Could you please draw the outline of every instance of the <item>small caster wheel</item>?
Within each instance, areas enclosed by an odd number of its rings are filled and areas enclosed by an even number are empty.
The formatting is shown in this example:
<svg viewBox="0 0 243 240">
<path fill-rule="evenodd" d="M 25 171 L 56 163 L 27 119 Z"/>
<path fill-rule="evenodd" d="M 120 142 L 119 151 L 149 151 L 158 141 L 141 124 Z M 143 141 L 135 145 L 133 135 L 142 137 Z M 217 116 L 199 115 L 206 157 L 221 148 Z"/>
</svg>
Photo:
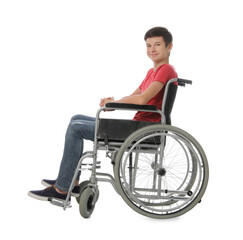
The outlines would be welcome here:
<svg viewBox="0 0 243 240">
<path fill-rule="evenodd" d="M 95 198 L 94 200 L 96 194 L 92 188 L 88 186 L 81 194 L 80 197 L 79 209 L 80 213 L 83 218 L 89 218 L 92 214 L 95 207 L 95 202 L 96 204 Z"/>
<path fill-rule="evenodd" d="M 83 191 L 87 188 L 89 183 L 91 182 L 87 180 L 88 181 L 84 181 L 79 184 L 80 191 L 79 192 L 79 196 L 77 197 L 76 198 L 77 203 L 79 204 L 80 202 L 80 197 Z"/>
</svg>

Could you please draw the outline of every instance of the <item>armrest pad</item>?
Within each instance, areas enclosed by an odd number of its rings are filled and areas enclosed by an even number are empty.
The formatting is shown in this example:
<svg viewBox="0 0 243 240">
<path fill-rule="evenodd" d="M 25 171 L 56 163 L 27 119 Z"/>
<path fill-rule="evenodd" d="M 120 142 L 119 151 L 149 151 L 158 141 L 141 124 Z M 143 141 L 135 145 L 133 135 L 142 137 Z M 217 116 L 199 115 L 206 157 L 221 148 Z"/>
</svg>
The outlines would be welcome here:
<svg viewBox="0 0 243 240">
<path fill-rule="evenodd" d="M 152 105 L 140 105 L 134 104 L 118 103 L 108 103 L 104 106 L 111 108 L 121 109 L 125 109 L 140 110 L 138 111 L 142 110 L 155 111 L 157 110 L 156 106 Z"/>
</svg>

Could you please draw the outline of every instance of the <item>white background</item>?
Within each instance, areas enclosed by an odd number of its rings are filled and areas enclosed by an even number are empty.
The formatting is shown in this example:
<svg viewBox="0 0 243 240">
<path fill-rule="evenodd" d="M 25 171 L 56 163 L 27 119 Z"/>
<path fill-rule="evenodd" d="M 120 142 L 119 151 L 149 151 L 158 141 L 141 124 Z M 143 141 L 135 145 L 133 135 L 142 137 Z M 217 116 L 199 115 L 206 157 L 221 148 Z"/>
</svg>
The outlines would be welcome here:
<svg viewBox="0 0 243 240">
<path fill-rule="evenodd" d="M 0 109 L 1 115 L 0 119 L 1 209 L 1 239 L 23 238 L 28 239 L 115 239 L 119 238 L 154 239 L 207 239 L 212 236 L 219 238 L 242 239 L 241 223 L 242 211 L 242 123 L 242 41 L 242 8 L 241 1 L 234 0 L 228 1 L 221 0 L 199 1 L 128 0 L 119 1 L 103 0 L 81 1 L 25 0 L 21 1 L 3 0 L 0 3 Z M 193 85 L 179 90 L 172 116 L 174 125 L 182 128 L 192 134 L 202 145 L 208 157 L 210 172 L 209 184 L 202 202 L 189 212 L 179 218 L 168 220 L 155 220 L 144 217 L 131 210 L 115 192 L 110 184 L 100 183 L 100 197 L 93 214 L 89 220 L 80 217 L 77 203 L 73 201 L 73 207 L 65 211 L 48 203 L 34 200 L 27 196 L 28 190 L 43 189 L 39 181 L 43 178 L 56 178 L 62 155 L 65 131 L 71 117 L 76 114 L 95 115 L 100 98 L 113 96 L 117 99 L 132 93 L 144 78 L 152 64 L 146 55 L 143 37 L 145 32 L 153 26 L 165 26 L 172 32 L 174 39 L 174 46 L 171 56 L 170 63 L 175 66 L 180 77 L 193 80 Z M 110 168 L 109 160 L 104 159 L 102 169 Z M 84 148 L 91 151 L 92 145 L 88 142 Z M 82 178 L 89 178 L 85 173 Z"/>
</svg>

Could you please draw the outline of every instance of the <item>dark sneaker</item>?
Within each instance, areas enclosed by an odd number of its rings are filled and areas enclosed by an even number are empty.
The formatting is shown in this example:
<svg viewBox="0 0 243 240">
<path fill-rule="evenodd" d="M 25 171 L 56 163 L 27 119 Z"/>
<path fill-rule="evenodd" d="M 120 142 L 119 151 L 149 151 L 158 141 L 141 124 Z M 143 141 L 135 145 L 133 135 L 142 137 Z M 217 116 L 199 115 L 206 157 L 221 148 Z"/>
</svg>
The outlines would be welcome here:
<svg viewBox="0 0 243 240">
<path fill-rule="evenodd" d="M 56 180 L 54 180 L 42 179 L 41 184 L 47 187 L 54 185 L 56 182 Z"/>
<path fill-rule="evenodd" d="M 56 180 L 52 180 L 44 179 L 41 181 L 42 185 L 43 185 L 47 187 L 52 186 L 56 183 Z M 73 197 L 79 197 L 80 189 L 80 187 L 78 186 L 74 186 L 74 187 L 71 194 Z"/>
<path fill-rule="evenodd" d="M 67 194 L 61 194 L 56 191 L 54 187 L 55 186 L 51 186 L 43 190 L 35 191 L 30 191 L 28 194 L 29 196 L 38 200 L 47 201 L 52 201 L 52 199 L 56 199 L 58 200 L 65 201 L 67 196 Z"/>
</svg>

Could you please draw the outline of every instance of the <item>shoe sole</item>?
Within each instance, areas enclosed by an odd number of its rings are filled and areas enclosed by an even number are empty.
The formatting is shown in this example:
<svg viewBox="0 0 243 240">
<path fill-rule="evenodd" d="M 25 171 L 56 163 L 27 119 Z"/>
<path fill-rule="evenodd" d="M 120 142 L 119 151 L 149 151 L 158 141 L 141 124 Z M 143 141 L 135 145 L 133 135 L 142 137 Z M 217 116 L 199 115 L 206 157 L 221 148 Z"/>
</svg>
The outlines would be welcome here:
<svg viewBox="0 0 243 240">
<path fill-rule="evenodd" d="M 41 183 L 42 185 L 48 187 L 52 186 L 53 185 L 49 184 L 46 182 L 42 180 Z M 71 196 L 75 197 L 79 197 L 79 194 L 71 192 Z M 45 200 L 44 199 L 44 201 L 45 201 Z"/>
<path fill-rule="evenodd" d="M 49 184 L 43 180 L 41 182 L 42 185 L 48 187 L 52 186 L 53 185 Z"/>
</svg>

